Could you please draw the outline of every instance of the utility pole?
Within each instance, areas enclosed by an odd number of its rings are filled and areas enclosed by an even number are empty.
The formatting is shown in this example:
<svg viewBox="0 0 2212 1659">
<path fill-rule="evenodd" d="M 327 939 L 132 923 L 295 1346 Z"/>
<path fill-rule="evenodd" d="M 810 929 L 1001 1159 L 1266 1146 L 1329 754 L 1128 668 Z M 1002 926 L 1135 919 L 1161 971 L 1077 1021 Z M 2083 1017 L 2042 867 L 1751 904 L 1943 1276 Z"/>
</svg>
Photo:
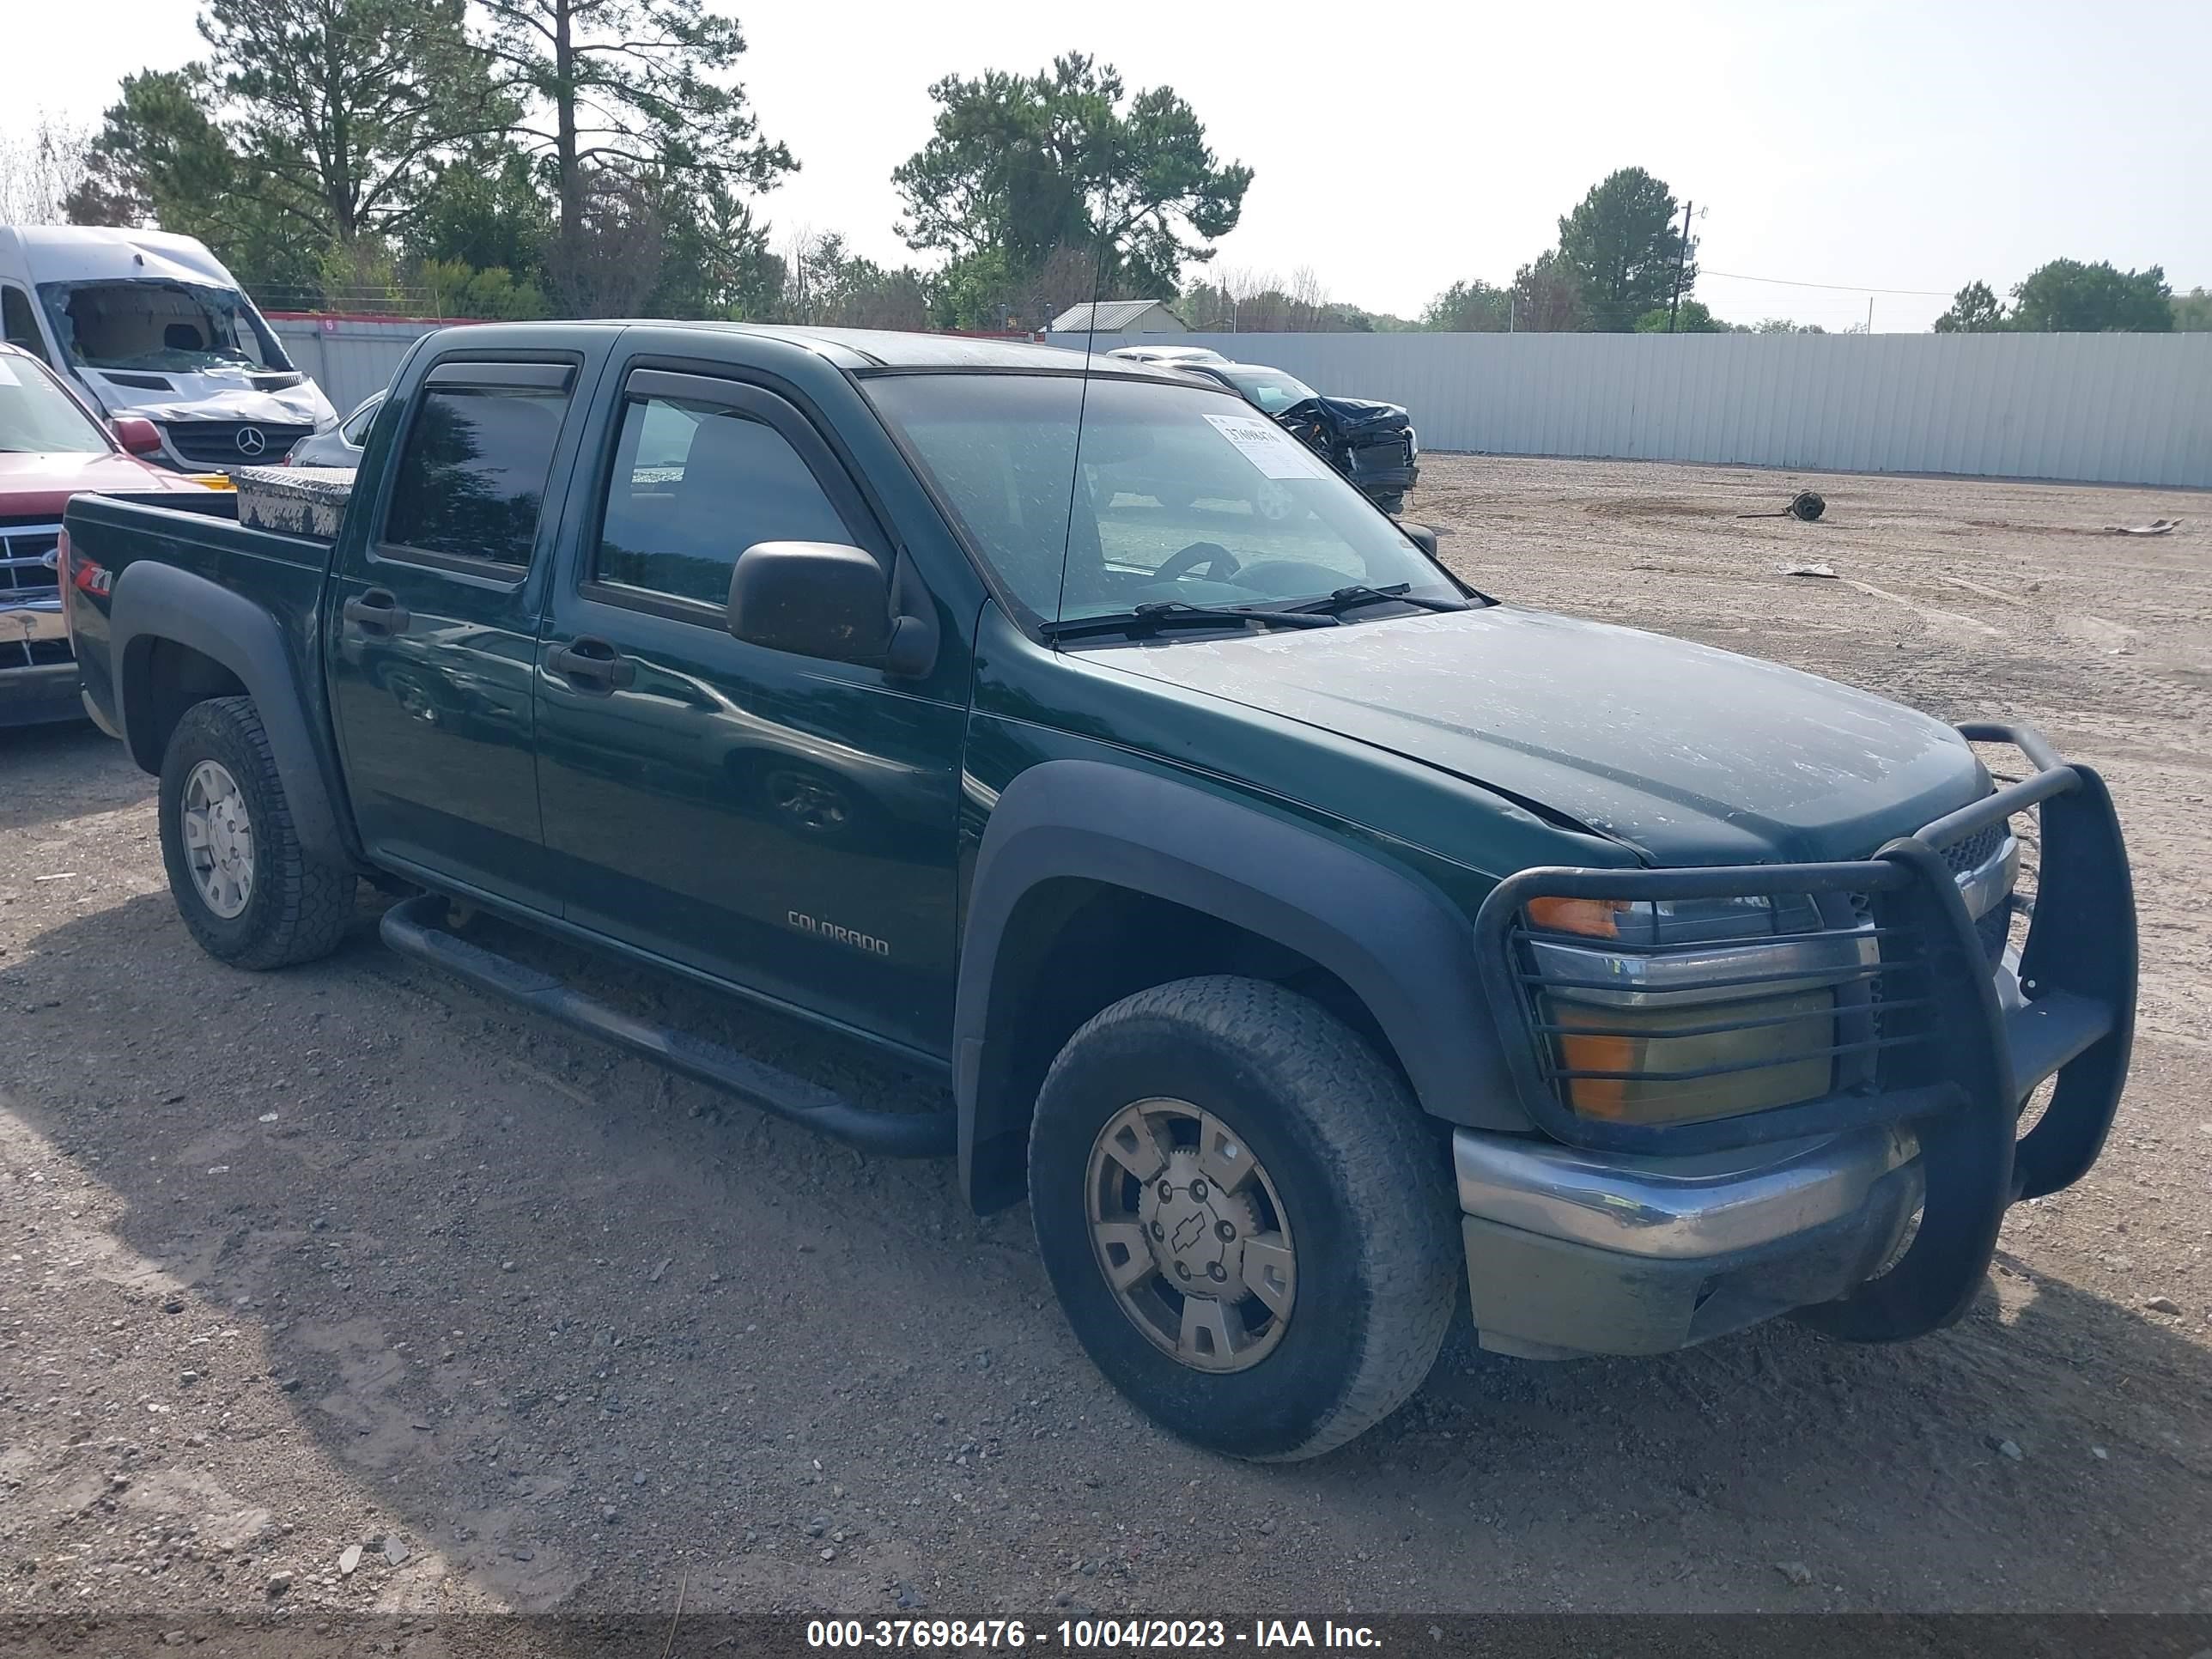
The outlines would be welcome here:
<svg viewBox="0 0 2212 1659">
<path fill-rule="evenodd" d="M 1874 296 L 1870 295 L 1869 300 L 1866 328 L 1867 335 L 1871 336 L 1875 300 Z"/>
<path fill-rule="evenodd" d="M 1674 332 L 1683 279 L 1690 240 L 1691 211 L 1692 204 L 1686 200 L 1681 247 L 1678 261 L 1677 275 L 1669 307 L 1668 333 Z"/>
</svg>

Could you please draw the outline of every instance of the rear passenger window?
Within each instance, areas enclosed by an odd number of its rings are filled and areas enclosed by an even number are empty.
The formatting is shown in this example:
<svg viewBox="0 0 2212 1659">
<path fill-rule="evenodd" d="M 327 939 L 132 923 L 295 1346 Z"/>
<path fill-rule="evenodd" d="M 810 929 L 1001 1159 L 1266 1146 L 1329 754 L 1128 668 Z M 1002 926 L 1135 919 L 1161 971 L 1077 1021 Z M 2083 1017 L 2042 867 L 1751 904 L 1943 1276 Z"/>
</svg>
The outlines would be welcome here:
<svg viewBox="0 0 2212 1659">
<path fill-rule="evenodd" d="M 398 467 L 384 539 L 412 549 L 516 566 L 528 565 L 553 453 L 567 408 L 567 392 L 540 387 L 432 386 L 415 412 Z"/>
<path fill-rule="evenodd" d="M 854 538 L 805 460 L 779 431 L 758 420 L 719 405 L 661 398 L 635 398 L 627 404 L 605 508 L 593 575 L 596 580 L 715 605 L 726 604 L 732 569 L 740 552 L 757 542 L 790 540 L 851 543 Z"/>
</svg>

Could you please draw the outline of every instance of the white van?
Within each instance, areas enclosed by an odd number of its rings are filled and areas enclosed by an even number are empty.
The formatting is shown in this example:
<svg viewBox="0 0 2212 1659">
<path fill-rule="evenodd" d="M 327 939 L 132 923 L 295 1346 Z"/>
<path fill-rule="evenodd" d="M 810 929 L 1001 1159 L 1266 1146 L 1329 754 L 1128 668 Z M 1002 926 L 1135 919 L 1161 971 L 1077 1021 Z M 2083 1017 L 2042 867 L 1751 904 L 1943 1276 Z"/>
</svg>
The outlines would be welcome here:
<svg viewBox="0 0 2212 1659">
<path fill-rule="evenodd" d="M 129 228 L 0 225 L 0 319 L 5 339 L 73 379 L 110 417 L 129 415 L 152 420 L 163 437 L 158 459 L 181 470 L 276 462 L 300 438 L 335 422 L 335 412 L 321 391 L 292 366 L 272 331 L 226 269 L 201 242 L 189 237 Z"/>
</svg>

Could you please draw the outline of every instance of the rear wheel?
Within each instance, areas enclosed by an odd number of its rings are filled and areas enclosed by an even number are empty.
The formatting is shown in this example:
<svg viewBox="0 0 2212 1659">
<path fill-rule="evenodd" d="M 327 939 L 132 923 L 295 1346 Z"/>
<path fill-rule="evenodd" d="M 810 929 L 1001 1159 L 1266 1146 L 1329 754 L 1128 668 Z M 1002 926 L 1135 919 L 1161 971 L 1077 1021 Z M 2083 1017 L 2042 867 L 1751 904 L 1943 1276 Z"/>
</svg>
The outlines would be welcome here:
<svg viewBox="0 0 2212 1659">
<path fill-rule="evenodd" d="M 1458 1291 L 1458 1237 L 1446 1149 L 1395 1073 L 1348 1028 L 1310 1000 L 1264 981 L 1218 976 L 1146 989 L 1105 1010 L 1073 1036 L 1046 1078 L 1031 1132 L 1030 1193 L 1041 1252 L 1072 1327 L 1103 1373 L 1137 1405 L 1172 1432 L 1218 1452 L 1270 1461 L 1312 1457 L 1350 1439 L 1394 1411 L 1423 1381 L 1438 1350 Z"/>
<path fill-rule="evenodd" d="M 354 872 L 313 863 L 301 848 L 268 739 L 250 697 L 236 696 L 203 701 L 188 708 L 170 738 L 161 772 L 159 817 L 161 848 L 173 896 L 188 929 L 208 954 L 241 969 L 265 969 L 325 956 L 338 944 L 352 915 L 356 889 Z"/>
</svg>

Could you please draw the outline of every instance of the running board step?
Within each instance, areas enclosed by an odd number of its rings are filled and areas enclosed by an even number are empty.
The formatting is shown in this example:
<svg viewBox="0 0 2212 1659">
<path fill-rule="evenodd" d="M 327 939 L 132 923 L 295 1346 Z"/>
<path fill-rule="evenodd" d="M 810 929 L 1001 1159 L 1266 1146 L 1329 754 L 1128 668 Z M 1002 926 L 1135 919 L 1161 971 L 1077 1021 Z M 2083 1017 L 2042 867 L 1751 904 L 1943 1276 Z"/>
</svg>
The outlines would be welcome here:
<svg viewBox="0 0 2212 1659">
<path fill-rule="evenodd" d="M 686 1031 L 640 1019 L 584 994 L 553 975 L 492 951 L 439 925 L 449 901 L 433 893 L 398 903 L 383 914 L 380 937 L 393 951 L 443 969 L 483 992 L 501 997 L 696 1080 L 731 1093 L 763 1109 L 867 1152 L 889 1157 L 949 1156 L 956 1146 L 953 1111 L 903 1114 L 864 1109 L 829 1090 Z"/>
</svg>

